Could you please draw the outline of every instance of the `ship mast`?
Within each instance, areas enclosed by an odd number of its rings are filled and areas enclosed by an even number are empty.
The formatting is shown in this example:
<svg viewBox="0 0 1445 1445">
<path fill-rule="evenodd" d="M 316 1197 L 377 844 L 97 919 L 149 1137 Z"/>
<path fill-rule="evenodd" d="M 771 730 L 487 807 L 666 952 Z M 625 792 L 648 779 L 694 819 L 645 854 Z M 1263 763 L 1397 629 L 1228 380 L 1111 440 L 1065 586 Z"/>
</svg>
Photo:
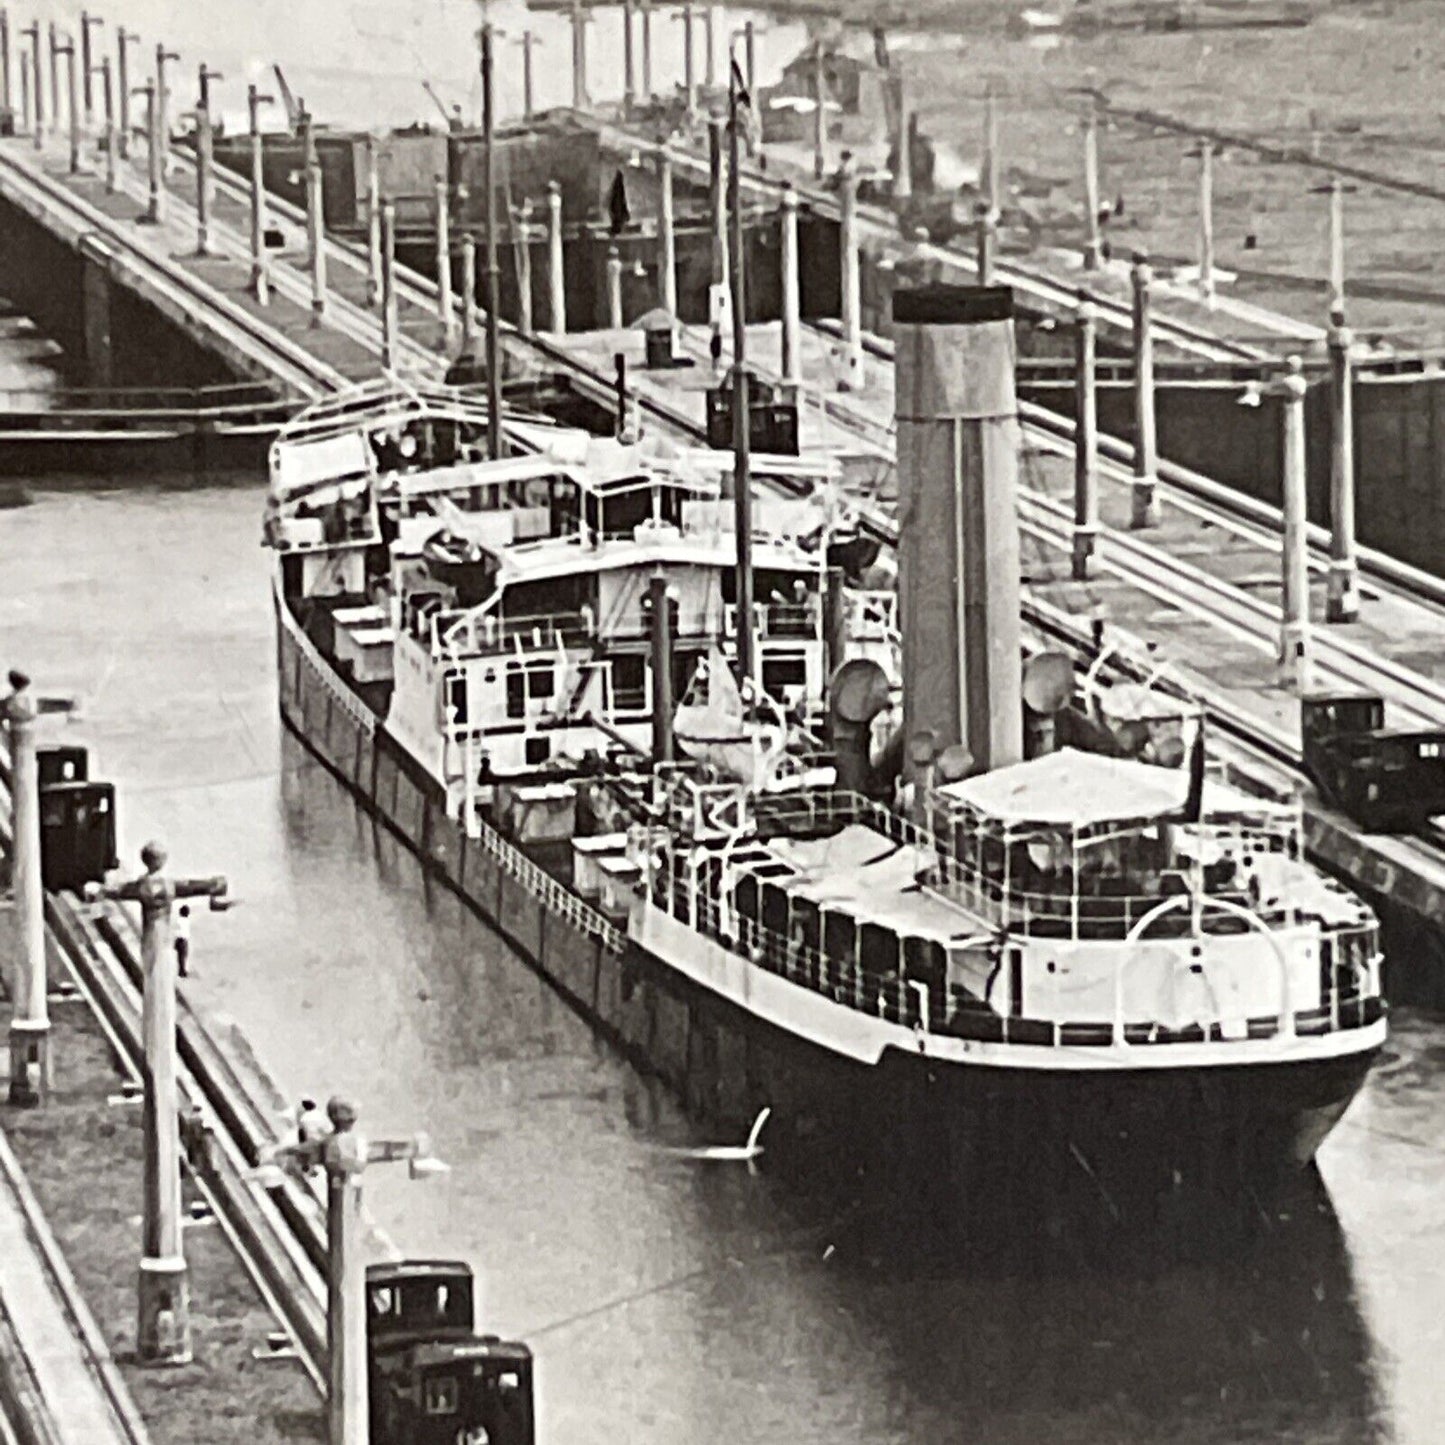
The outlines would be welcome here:
<svg viewBox="0 0 1445 1445">
<path fill-rule="evenodd" d="M 733 330 L 733 400 L 734 503 L 736 546 L 737 667 L 740 687 L 753 677 L 753 581 L 751 555 L 750 407 L 749 380 L 746 368 L 746 313 L 745 258 L 740 172 L 740 109 L 752 103 L 730 50 L 729 97 L 729 171 L 727 200 L 732 224 L 731 306 Z"/>
<path fill-rule="evenodd" d="M 499 279 L 494 192 L 494 151 L 495 135 L 493 83 L 493 27 L 488 16 L 486 0 L 482 0 L 483 20 L 480 33 L 483 110 L 483 188 L 485 195 L 486 234 L 486 326 L 485 341 L 488 406 L 488 448 L 490 457 L 495 460 L 502 456 L 501 417 L 501 374 L 499 349 Z"/>
</svg>

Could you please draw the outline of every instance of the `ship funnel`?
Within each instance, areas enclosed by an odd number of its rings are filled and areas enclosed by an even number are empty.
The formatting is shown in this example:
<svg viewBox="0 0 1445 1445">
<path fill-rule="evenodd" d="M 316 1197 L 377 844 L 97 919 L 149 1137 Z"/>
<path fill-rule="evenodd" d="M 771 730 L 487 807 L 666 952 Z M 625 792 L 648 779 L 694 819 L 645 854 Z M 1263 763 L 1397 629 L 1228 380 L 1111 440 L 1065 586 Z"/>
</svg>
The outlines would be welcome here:
<svg viewBox="0 0 1445 1445">
<path fill-rule="evenodd" d="M 899 592 L 905 737 L 931 730 L 941 751 L 962 744 L 977 772 L 1020 761 L 1023 750 L 1019 550 L 1016 500 L 1019 438 L 1014 380 L 1015 351 L 1012 290 L 1008 288 L 936 285 L 894 293 L 896 376 Z"/>
</svg>

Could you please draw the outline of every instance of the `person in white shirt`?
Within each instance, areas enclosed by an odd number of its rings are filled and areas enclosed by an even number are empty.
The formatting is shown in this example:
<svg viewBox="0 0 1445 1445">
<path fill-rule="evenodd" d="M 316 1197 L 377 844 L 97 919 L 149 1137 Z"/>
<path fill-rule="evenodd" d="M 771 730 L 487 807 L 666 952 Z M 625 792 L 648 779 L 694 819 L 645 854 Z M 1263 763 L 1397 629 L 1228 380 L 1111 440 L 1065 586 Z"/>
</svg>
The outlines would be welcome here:
<svg viewBox="0 0 1445 1445">
<path fill-rule="evenodd" d="M 188 904 L 181 904 L 173 923 L 173 944 L 176 956 L 178 976 L 185 978 L 188 974 L 188 965 L 190 950 L 190 909 Z"/>
</svg>

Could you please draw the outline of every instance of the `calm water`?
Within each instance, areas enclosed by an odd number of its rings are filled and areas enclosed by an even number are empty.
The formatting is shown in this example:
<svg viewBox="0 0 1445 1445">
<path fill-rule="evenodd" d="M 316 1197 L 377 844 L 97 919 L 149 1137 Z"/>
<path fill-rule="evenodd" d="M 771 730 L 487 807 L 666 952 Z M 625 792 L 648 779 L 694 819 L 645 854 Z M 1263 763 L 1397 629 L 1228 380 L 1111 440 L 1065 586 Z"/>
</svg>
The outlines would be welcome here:
<svg viewBox="0 0 1445 1445">
<path fill-rule="evenodd" d="M 129 862 L 149 835 L 168 841 L 177 872 L 225 870 L 245 906 L 196 924 L 194 998 L 221 1020 L 239 1024 L 283 1092 L 352 1090 L 374 1132 L 429 1127 L 454 1174 L 420 1186 L 380 1171 L 367 1188 L 378 1221 L 404 1251 L 462 1255 L 480 1269 L 487 1324 L 529 1338 L 539 1350 L 544 1438 L 550 1442 L 843 1441 L 1264 1441 L 1438 1441 L 1445 1243 L 1445 1046 L 1432 1019 L 1401 1018 L 1388 1061 L 1325 1150 L 1323 1171 L 1332 1201 L 1305 1202 L 1238 1243 L 1178 1241 L 1121 1271 L 1037 1240 L 1009 1257 L 966 1256 L 957 1239 L 929 1242 L 906 1212 L 861 1215 L 847 1199 L 768 1176 L 670 1157 L 667 1146 L 702 1141 L 669 1103 L 618 1059 L 448 893 L 429 888 L 417 869 L 277 727 L 258 490 L 240 488 L 37 492 L 34 505 L 0 514 L 0 630 L 6 662 L 27 662 L 47 687 L 82 695 L 85 721 L 46 726 L 92 745 L 100 775 L 120 782 L 122 853 Z"/>
</svg>

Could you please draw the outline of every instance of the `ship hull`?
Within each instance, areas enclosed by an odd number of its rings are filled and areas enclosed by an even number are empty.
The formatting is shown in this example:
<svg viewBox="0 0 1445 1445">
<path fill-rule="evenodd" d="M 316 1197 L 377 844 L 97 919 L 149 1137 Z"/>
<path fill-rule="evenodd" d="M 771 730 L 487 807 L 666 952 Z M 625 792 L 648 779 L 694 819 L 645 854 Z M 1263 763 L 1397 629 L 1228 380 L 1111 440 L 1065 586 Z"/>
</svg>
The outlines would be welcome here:
<svg viewBox="0 0 1445 1445">
<path fill-rule="evenodd" d="M 770 1154 L 806 1167 L 909 1183 L 935 1197 L 938 1210 L 1025 1210 L 1043 1200 L 1051 1207 L 1080 1193 L 1106 1211 L 1133 1214 L 1172 1193 L 1200 1189 L 1223 1196 L 1255 1194 L 1299 1172 L 1359 1089 L 1375 1050 L 1283 1063 L 1089 1071 L 944 1062 L 892 1047 L 875 1063 L 859 1063 L 802 1038 L 699 984 L 636 944 L 504 839 L 470 840 L 446 814 L 442 790 L 403 752 L 278 606 L 278 664 L 282 716 L 288 727 L 338 778 L 639 1067 L 662 1078 L 696 1114 L 739 1136 L 764 1105 L 774 1111 L 765 1141 Z"/>
</svg>

